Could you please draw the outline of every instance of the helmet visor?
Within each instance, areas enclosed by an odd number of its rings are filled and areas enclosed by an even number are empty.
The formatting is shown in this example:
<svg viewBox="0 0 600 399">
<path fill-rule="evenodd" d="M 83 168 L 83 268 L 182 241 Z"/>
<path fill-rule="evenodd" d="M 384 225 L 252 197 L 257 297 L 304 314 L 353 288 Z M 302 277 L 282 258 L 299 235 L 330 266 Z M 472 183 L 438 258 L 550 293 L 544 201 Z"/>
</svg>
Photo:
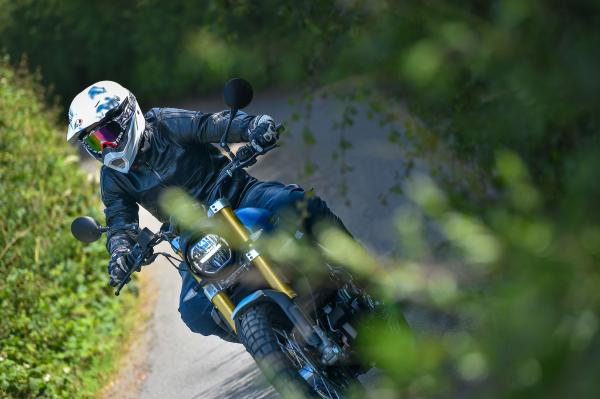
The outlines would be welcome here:
<svg viewBox="0 0 600 399">
<path fill-rule="evenodd" d="M 123 131 L 119 124 L 113 122 L 94 130 L 85 136 L 82 141 L 86 148 L 94 155 L 101 155 L 105 147 L 117 147 L 121 138 Z"/>
</svg>

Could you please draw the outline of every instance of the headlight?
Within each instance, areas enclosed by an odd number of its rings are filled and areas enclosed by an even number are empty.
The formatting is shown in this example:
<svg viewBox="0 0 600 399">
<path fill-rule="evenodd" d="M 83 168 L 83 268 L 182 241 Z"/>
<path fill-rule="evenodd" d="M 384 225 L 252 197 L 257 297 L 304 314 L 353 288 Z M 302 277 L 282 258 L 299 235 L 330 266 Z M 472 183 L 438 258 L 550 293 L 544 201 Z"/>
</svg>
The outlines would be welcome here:
<svg viewBox="0 0 600 399">
<path fill-rule="evenodd" d="M 231 262 L 232 258 L 232 253 L 230 247 L 224 239 L 214 234 L 210 234 L 205 236 L 188 249 L 188 260 L 192 268 L 197 274 L 212 276 L 216 274 Z"/>
</svg>

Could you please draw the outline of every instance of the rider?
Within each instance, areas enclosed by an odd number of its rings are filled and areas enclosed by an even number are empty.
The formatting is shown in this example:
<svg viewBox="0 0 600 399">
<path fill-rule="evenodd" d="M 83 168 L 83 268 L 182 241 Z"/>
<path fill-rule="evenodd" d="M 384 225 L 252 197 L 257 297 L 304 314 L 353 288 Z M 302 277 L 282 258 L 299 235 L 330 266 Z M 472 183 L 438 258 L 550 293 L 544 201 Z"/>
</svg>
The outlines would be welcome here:
<svg viewBox="0 0 600 399">
<path fill-rule="evenodd" d="M 132 93 L 117 83 L 110 81 L 100 81 L 86 88 L 75 97 L 70 106 L 67 140 L 78 140 L 88 153 L 102 163 L 100 184 L 102 200 L 105 206 L 106 223 L 111 228 L 107 238 L 107 248 L 111 256 L 108 266 L 109 284 L 114 287 L 121 282 L 131 267 L 127 255 L 133 247 L 133 231 L 126 226 L 138 222 L 138 203 L 161 221 L 165 221 L 169 218 L 161 212 L 158 199 L 166 187 L 180 187 L 200 202 L 209 204 L 215 201 L 218 194 L 214 184 L 220 170 L 229 162 L 212 143 L 218 143 L 226 128 L 229 110 L 212 114 L 171 108 L 153 108 L 144 115 Z M 324 201 L 314 195 L 305 199 L 305 191 L 297 185 L 285 185 L 278 182 L 261 182 L 240 168 L 222 187 L 222 193 L 234 208 L 255 207 L 267 209 L 274 212 L 286 209 L 297 209 L 298 202 L 305 201 L 309 216 L 303 222 L 303 228 L 309 232 L 316 220 L 331 223 L 345 230 L 341 220 L 329 209 Z M 198 295 L 197 282 L 188 271 L 181 270 L 182 284 L 179 307 L 182 319 L 192 331 L 205 335 L 215 334 L 225 336 L 210 315 L 212 306 L 204 295 Z M 250 142 L 254 146 L 265 146 L 274 143 L 278 137 L 273 119 L 267 115 L 251 116 L 239 111 L 232 123 L 228 138 L 230 142 Z"/>
</svg>

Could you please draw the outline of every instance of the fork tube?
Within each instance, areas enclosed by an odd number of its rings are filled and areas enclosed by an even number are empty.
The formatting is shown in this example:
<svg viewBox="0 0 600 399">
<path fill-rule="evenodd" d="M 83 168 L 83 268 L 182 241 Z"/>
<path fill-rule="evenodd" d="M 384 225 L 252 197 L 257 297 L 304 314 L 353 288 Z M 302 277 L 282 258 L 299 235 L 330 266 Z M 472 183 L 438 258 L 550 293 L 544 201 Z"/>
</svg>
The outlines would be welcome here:
<svg viewBox="0 0 600 399">
<path fill-rule="evenodd" d="M 245 243 L 249 240 L 249 233 L 247 229 L 242 224 L 237 216 L 233 211 L 231 207 L 224 207 L 220 212 L 226 220 L 230 226 L 234 229 L 235 234 L 236 234 L 238 239 Z"/>
<path fill-rule="evenodd" d="M 257 268 L 270 287 L 286 294 L 289 298 L 293 298 L 297 296 L 294 290 L 287 284 L 282 280 L 279 277 L 269 263 L 260 255 L 251 261 Z"/>
<path fill-rule="evenodd" d="M 235 306 L 228 295 L 224 291 L 220 291 L 212 284 L 206 284 L 204 287 L 204 292 L 210 301 L 217 309 L 225 319 L 230 326 L 235 333 L 236 329 L 235 323 L 232 319 L 232 314 Z M 194 274 L 195 273 L 190 273 L 199 284 L 202 282 L 202 279 Z"/>
<path fill-rule="evenodd" d="M 234 304 L 226 293 L 220 290 L 211 300 L 212 303 L 224 317 L 234 332 L 236 332 L 236 327 L 234 322 L 232 319 L 232 315 L 234 308 Z"/>
<path fill-rule="evenodd" d="M 210 208 L 213 213 L 222 215 L 232 229 L 237 239 L 244 243 L 248 243 L 250 240 L 249 232 L 241 222 L 226 200 L 221 199 L 216 201 Z M 271 288 L 284 293 L 290 298 L 294 298 L 297 295 L 293 289 L 278 276 L 274 269 L 266 259 L 259 255 L 251 261 L 256 267 L 267 283 Z"/>
</svg>

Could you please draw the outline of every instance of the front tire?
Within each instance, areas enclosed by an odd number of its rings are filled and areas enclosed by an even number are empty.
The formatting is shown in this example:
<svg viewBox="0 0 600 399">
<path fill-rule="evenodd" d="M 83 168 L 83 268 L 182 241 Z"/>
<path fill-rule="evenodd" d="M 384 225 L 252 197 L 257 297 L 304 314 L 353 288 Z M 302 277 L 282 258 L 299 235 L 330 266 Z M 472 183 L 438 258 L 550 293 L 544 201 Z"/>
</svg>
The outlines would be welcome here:
<svg viewBox="0 0 600 399">
<path fill-rule="evenodd" d="M 293 329 L 290 323 L 282 314 L 281 310 L 270 303 L 260 303 L 250 309 L 238 320 L 237 325 L 238 336 L 267 379 L 284 398 L 292 397 L 323 398 L 344 398 L 344 388 L 335 382 L 328 379 L 326 383 L 331 385 L 324 386 L 325 382 L 321 375 L 325 374 L 316 363 L 309 360 L 309 355 L 302 348 L 300 343 L 293 339 Z M 301 372 L 308 378 L 302 378 Z M 310 374 L 313 369 L 311 379 Z"/>
</svg>

